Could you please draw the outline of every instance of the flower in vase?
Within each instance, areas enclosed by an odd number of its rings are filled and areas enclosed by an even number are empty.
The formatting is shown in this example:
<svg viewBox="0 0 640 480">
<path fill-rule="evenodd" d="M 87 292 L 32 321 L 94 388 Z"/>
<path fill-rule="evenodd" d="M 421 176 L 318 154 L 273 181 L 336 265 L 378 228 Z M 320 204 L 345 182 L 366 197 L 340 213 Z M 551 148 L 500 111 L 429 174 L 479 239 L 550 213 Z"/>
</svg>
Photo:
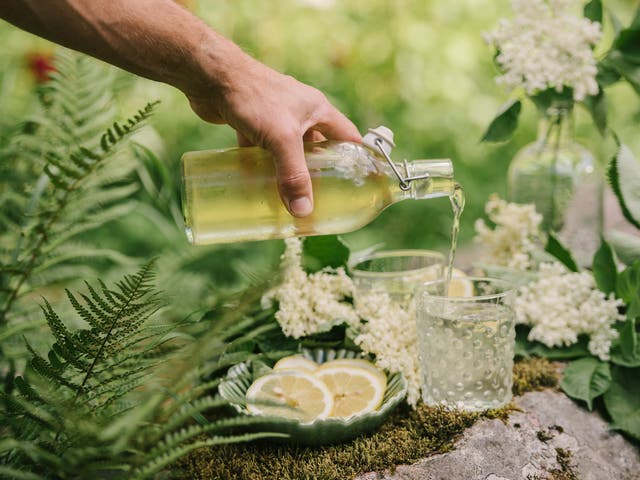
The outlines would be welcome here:
<svg viewBox="0 0 640 480">
<path fill-rule="evenodd" d="M 597 63 L 592 50 L 601 37 L 601 24 L 573 14 L 573 9 L 577 3 L 573 0 L 513 0 L 512 4 L 515 14 L 513 19 L 501 19 L 497 27 L 490 32 L 484 34 L 485 41 L 495 47 L 497 51 L 496 61 L 504 73 L 497 78 L 497 82 L 511 90 L 521 87 L 530 95 L 549 89 L 554 89 L 559 93 L 566 87 L 572 88 L 574 101 L 581 101 L 590 95 L 597 95 L 599 88 L 596 80 Z"/>
</svg>

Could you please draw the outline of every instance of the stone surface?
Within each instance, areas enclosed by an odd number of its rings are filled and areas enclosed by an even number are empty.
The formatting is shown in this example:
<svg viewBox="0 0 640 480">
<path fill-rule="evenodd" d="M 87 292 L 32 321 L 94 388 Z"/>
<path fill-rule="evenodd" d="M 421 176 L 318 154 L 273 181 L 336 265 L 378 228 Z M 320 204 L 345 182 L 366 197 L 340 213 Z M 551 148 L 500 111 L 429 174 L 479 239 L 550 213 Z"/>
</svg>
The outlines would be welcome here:
<svg viewBox="0 0 640 480">
<path fill-rule="evenodd" d="M 374 472 L 359 476 L 358 480 L 527 480 L 549 478 L 552 471 L 560 469 L 557 448 L 570 452 L 572 469 L 579 480 L 640 480 L 640 454 L 637 448 L 619 434 L 610 430 L 606 422 L 597 414 L 580 407 L 560 392 L 547 390 L 540 392 L 532 392 L 515 399 L 516 405 L 523 411 L 512 412 L 507 425 L 499 420 L 487 420 L 479 422 L 469 429 L 457 443 L 453 451 L 431 457 L 409 466 L 399 466 L 395 472 L 378 473 Z"/>
</svg>

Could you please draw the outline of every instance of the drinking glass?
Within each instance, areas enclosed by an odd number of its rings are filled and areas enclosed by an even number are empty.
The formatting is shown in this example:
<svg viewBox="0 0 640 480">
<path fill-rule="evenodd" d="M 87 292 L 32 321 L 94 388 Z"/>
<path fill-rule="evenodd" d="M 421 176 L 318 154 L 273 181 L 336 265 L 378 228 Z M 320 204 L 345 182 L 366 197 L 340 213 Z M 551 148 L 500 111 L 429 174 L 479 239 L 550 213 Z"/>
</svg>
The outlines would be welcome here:
<svg viewBox="0 0 640 480">
<path fill-rule="evenodd" d="M 422 396 L 425 403 L 431 405 L 444 404 L 467 410 L 476 411 L 503 406 L 511 400 L 512 374 L 515 337 L 515 314 L 513 306 L 516 293 L 507 282 L 498 279 L 468 277 L 456 280 L 468 282 L 467 296 L 459 297 L 445 296 L 445 280 L 425 283 L 417 289 L 416 298 L 418 348 L 422 381 Z"/>
<path fill-rule="evenodd" d="M 417 250 L 406 249 L 408 250 L 396 250 L 380 251 L 356 258 L 355 262 L 349 267 L 357 290 L 362 293 L 369 293 L 384 292 L 406 309 L 412 304 L 415 288 L 425 282 L 439 279 L 443 277 L 445 258 L 441 253 L 433 251 L 416 249 Z"/>
</svg>

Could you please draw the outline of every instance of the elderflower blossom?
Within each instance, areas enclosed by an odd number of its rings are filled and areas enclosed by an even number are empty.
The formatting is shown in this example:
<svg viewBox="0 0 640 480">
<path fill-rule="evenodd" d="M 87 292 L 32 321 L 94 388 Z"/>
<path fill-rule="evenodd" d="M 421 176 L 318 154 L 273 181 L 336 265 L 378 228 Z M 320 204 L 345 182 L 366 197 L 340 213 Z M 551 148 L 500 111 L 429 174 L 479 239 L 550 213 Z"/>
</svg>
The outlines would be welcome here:
<svg viewBox="0 0 640 480">
<path fill-rule="evenodd" d="M 278 308 L 275 317 L 285 335 L 296 338 L 329 330 L 332 326 L 345 322 L 357 332 L 354 342 L 365 352 L 375 356 L 375 363 L 378 367 L 391 373 L 403 373 L 408 386 L 407 401 L 414 408 L 420 397 L 420 381 L 416 337 L 415 313 L 412 309 L 406 310 L 384 293 L 359 294 L 352 280 L 342 268 L 324 270 L 308 275 L 302 267 L 302 240 L 295 238 L 285 240 L 286 248 L 281 258 L 284 282 L 261 297 L 264 309 L 278 301 Z"/>
<path fill-rule="evenodd" d="M 530 95 L 553 87 L 559 93 L 566 87 L 573 87 L 573 99 L 580 102 L 590 95 L 596 95 L 599 90 L 596 79 L 597 65 L 592 48 L 601 38 L 601 25 L 586 18 L 574 15 L 571 10 L 575 5 L 575 0 L 513 0 L 512 5 L 515 15 L 512 20 L 501 19 L 496 29 L 484 35 L 485 41 L 495 46 L 498 52 L 496 59 L 505 73 L 495 80 L 509 89 L 521 87 Z"/>
<path fill-rule="evenodd" d="M 588 350 L 602 360 L 608 360 L 611 343 L 618 335 L 617 331 L 612 327 L 615 322 L 625 319 L 618 311 L 618 307 L 622 305 L 621 301 L 607 296 L 596 288 L 595 282 L 592 274 L 588 272 L 569 272 L 559 263 L 541 264 L 538 280 L 520 289 L 515 305 L 517 322 L 533 326 L 527 338 L 531 341 L 539 341 L 549 347 L 568 345 L 576 343 L 580 334 L 589 335 Z"/>
<path fill-rule="evenodd" d="M 355 299 L 356 310 L 363 321 L 358 328 L 359 333 L 353 341 L 366 353 L 374 354 L 376 358 L 375 362 L 378 367 L 393 373 L 400 372 L 404 375 L 407 385 L 407 403 L 414 408 L 420 398 L 420 377 L 417 347 L 417 331 L 414 308 L 405 309 L 397 303 L 392 301 L 387 294 L 377 292 L 373 294 L 357 295 Z"/>
<path fill-rule="evenodd" d="M 538 214 L 532 204 L 523 205 L 506 202 L 494 194 L 490 196 L 485 208 L 485 212 L 495 227 L 491 228 L 481 219 L 476 220 L 474 227 L 476 232 L 475 242 L 482 244 L 486 249 L 485 260 L 494 264 L 522 270 L 532 268 L 531 254 L 538 246 L 542 239 L 542 235 L 540 231 L 540 225 L 542 221 L 542 215 Z"/>
<path fill-rule="evenodd" d="M 302 250 L 302 241 L 296 237 L 285 241 L 286 248 L 281 260 L 284 280 L 279 286 L 265 294 L 262 298 L 263 307 L 270 305 L 275 299 L 280 304 L 275 316 L 285 335 L 295 338 L 330 330 L 334 325 L 344 322 L 351 325 L 357 323 L 359 319 L 350 302 L 354 292 L 354 284 L 343 268 L 322 270 L 308 275 L 301 266 Z"/>
</svg>

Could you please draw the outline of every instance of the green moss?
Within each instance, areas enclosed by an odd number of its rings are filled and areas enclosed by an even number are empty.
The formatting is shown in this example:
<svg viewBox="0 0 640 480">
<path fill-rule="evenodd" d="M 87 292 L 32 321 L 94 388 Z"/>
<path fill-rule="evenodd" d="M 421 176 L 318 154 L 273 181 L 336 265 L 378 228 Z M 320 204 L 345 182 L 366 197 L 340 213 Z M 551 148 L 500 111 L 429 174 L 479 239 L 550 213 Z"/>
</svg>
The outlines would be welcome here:
<svg viewBox="0 0 640 480">
<path fill-rule="evenodd" d="M 559 465 L 557 469 L 552 470 L 550 480 L 578 480 L 579 478 L 574 469 L 573 460 L 573 453 L 569 450 L 560 448 L 556 448 L 556 459 Z"/>
<path fill-rule="evenodd" d="M 429 407 L 421 404 L 415 411 L 401 405 L 379 430 L 369 435 L 362 436 L 346 444 L 313 448 L 275 444 L 266 441 L 247 444 L 232 444 L 206 448 L 193 452 L 177 464 L 174 474 L 188 479 L 261 480 L 271 478 L 282 480 L 303 480 L 307 479 L 344 480 L 365 472 L 374 471 L 393 470 L 396 465 L 408 464 L 437 453 L 442 453 L 452 449 L 457 438 L 479 419 L 499 419 L 505 422 L 514 407 L 510 405 L 500 409 L 476 413 L 463 412 L 442 407 Z M 527 359 L 515 365 L 514 372 L 514 384 L 519 392 L 557 384 L 557 377 L 550 375 L 555 371 L 550 363 L 536 359 Z"/>
<path fill-rule="evenodd" d="M 414 411 L 406 407 L 399 408 L 388 422 L 373 434 L 360 437 L 347 444 L 317 448 L 277 445 L 266 442 L 247 444 L 224 445 L 195 452 L 180 463 L 185 478 L 232 479 L 255 480 L 273 478 L 285 480 L 317 479 L 315 478 L 342 480 L 353 477 L 359 473 L 392 469 L 398 464 L 411 463 L 432 454 L 451 450 L 455 439 L 485 414 L 467 413 L 442 407 L 429 407 L 422 405 Z M 503 417 L 498 413 L 491 410 L 492 417 Z"/>
<path fill-rule="evenodd" d="M 535 391 L 558 386 L 559 374 L 555 365 L 545 358 L 531 357 L 515 363 L 513 371 L 514 375 L 512 391 L 515 396 L 519 396 L 529 391 Z"/>
</svg>

